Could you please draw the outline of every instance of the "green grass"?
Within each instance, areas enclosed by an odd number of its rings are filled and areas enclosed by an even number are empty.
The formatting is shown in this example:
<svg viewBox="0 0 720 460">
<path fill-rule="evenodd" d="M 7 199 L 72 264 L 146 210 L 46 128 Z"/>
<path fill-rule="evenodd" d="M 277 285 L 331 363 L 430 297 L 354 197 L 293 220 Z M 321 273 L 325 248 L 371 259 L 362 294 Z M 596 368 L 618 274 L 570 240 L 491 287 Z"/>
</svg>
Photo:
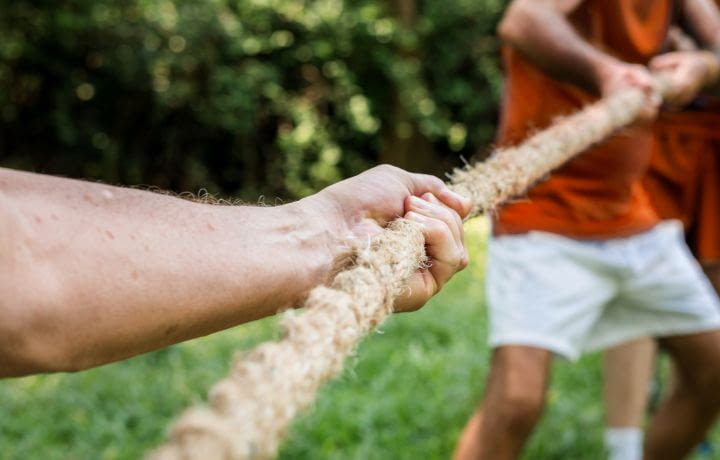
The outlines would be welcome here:
<svg viewBox="0 0 720 460">
<path fill-rule="evenodd" d="M 445 290 L 420 312 L 393 317 L 363 343 L 355 358 L 350 360 L 342 377 L 324 389 L 315 408 L 297 420 L 279 458 L 283 459 L 448 459 L 460 431 L 479 400 L 488 366 L 489 351 L 485 341 L 487 327 L 483 303 L 484 243 L 487 229 L 481 220 L 467 226 L 473 263 L 447 286 Z M 134 459 L 162 440 L 170 421 L 184 407 L 201 401 L 210 385 L 225 374 L 234 351 L 275 337 L 275 324 L 272 318 L 123 362 L 76 374 L 58 374 L 0 381 L 0 459 Z M 529 459 L 604 459 L 601 438 L 604 409 L 600 397 L 601 377 L 598 356 L 591 356 L 574 365 L 564 362 L 555 363 L 548 408 L 523 457 Z"/>
</svg>

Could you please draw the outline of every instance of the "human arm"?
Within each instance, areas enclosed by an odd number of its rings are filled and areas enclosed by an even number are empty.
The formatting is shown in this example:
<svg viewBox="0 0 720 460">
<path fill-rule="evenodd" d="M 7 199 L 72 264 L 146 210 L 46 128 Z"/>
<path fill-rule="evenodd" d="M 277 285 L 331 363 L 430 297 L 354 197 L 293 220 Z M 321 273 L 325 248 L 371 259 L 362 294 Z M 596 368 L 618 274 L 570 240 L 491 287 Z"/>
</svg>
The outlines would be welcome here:
<svg viewBox="0 0 720 460">
<path fill-rule="evenodd" d="M 602 96 L 608 96 L 625 88 L 632 87 L 638 88 L 648 94 L 648 104 L 643 114 L 646 119 L 654 116 L 659 100 L 654 94 L 653 76 L 642 66 L 623 62 L 588 43 L 573 27 L 567 17 L 582 3 L 582 0 L 514 0 L 507 10 L 498 28 L 498 32 L 502 40 L 518 50 L 535 65 L 554 78 L 571 83 Z"/>
<path fill-rule="evenodd" d="M 668 31 L 668 46 L 670 51 L 694 51 L 700 48 L 693 38 L 686 33 L 679 25 L 672 25 Z"/>
<path fill-rule="evenodd" d="M 681 3 L 682 11 L 682 15 L 688 28 L 692 31 L 702 48 L 709 50 L 720 56 L 720 10 L 717 4 L 712 0 L 685 0 Z"/>
<path fill-rule="evenodd" d="M 407 197 L 431 192 L 461 214 L 468 213 L 469 203 L 450 192 L 439 179 L 407 173 L 396 168 L 379 167 L 297 202 L 276 207 L 214 206 L 138 190 L 0 169 L 0 377 L 39 372 L 82 369 L 125 358 L 273 314 L 279 309 L 296 305 L 312 287 L 327 280 L 335 263 L 347 252 L 347 245 L 378 233 L 386 222 L 405 213 Z M 415 296 L 396 306 L 402 309 L 418 307 L 452 275 L 446 267 L 462 268 L 468 259 L 461 242 L 448 243 L 455 229 L 438 230 L 438 218 L 428 217 L 432 223 L 423 226 L 430 253 L 434 245 L 442 248 L 429 256 L 447 269 L 418 275 L 410 283 Z M 433 213 L 447 212 L 447 206 L 433 205 Z"/>
<path fill-rule="evenodd" d="M 681 3 L 684 21 L 698 41 L 702 49 L 688 49 L 675 51 L 658 56 L 650 62 L 650 67 L 653 71 L 664 74 L 669 87 L 664 98 L 670 107 L 682 107 L 688 104 L 701 90 L 718 84 L 720 77 L 720 12 L 712 0 L 686 0 Z"/>
</svg>

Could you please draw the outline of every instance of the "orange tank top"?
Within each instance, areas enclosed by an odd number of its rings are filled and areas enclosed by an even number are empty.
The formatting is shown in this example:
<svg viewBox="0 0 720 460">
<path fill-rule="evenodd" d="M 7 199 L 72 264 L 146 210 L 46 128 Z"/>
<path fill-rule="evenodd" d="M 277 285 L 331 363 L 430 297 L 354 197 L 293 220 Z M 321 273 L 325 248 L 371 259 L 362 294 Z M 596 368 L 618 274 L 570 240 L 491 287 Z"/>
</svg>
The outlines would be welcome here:
<svg viewBox="0 0 720 460">
<path fill-rule="evenodd" d="M 629 127 L 575 158 L 554 172 L 548 180 L 537 185 L 529 191 L 527 198 L 504 206 L 495 217 L 494 230 L 496 234 L 523 233 L 534 230 L 546 231 L 571 237 L 593 239 L 627 236 L 646 230 L 659 221 L 640 183 L 648 164 L 651 149 L 652 133 L 649 127 Z M 672 13 L 672 0 L 585 0 L 572 16 L 572 21 L 578 33 L 595 46 L 626 62 L 645 64 L 662 48 Z M 506 47 L 503 51 L 505 78 L 498 142 L 502 147 L 519 143 L 533 131 L 550 125 L 556 117 L 574 112 L 598 99 L 576 86 L 558 81 L 548 76 L 513 49 Z"/>
</svg>

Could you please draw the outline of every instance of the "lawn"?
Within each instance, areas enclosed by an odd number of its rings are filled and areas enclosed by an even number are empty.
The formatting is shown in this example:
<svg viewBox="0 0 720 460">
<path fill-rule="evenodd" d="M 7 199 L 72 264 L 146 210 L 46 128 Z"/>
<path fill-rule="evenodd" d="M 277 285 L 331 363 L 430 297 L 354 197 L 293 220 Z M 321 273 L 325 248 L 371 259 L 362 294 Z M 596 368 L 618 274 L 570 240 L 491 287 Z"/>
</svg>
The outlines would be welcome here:
<svg viewBox="0 0 720 460">
<path fill-rule="evenodd" d="M 363 343 L 354 359 L 347 363 L 344 375 L 324 389 L 315 408 L 297 420 L 279 458 L 289 459 L 448 459 L 461 429 L 478 401 L 488 366 L 489 350 L 485 343 L 486 325 L 483 298 L 484 244 L 488 227 L 478 219 L 466 226 L 473 261 L 470 267 L 454 279 L 445 290 L 420 312 L 393 317 Z M 0 459 L 134 459 L 162 440 L 169 423 L 183 407 L 201 401 L 211 384 L 225 374 L 234 351 L 277 336 L 273 319 L 245 326 L 122 362 L 75 374 L 59 374 L 0 381 Z M 555 363 L 548 410 L 523 456 L 528 459 L 604 459 L 601 440 L 603 408 L 600 398 L 601 377 L 598 356 L 588 356 L 575 365 L 564 362 Z"/>
</svg>

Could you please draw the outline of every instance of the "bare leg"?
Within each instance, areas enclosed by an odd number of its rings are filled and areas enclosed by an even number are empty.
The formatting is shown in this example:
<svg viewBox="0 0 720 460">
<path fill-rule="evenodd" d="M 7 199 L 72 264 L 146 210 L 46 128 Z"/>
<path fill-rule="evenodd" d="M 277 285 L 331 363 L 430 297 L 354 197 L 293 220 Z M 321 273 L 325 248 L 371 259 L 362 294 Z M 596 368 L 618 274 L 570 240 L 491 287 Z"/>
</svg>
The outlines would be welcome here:
<svg viewBox="0 0 720 460">
<path fill-rule="evenodd" d="M 676 380 L 668 396 L 659 409 L 648 432 L 645 450 L 645 458 L 653 460 L 660 459 L 681 459 L 688 455 L 703 438 L 720 410 L 720 330 L 696 334 L 663 338 L 663 342 L 674 360 L 676 367 Z"/>
<path fill-rule="evenodd" d="M 607 424 L 605 432 L 605 444 L 609 454 L 609 460 L 638 460 L 642 459 L 643 433 L 643 425 L 648 403 L 648 390 L 654 368 L 656 349 L 655 340 L 648 338 L 642 338 L 622 344 L 607 350 L 604 355 L 604 390 L 607 412 Z"/>
<path fill-rule="evenodd" d="M 484 459 L 509 460 L 518 458 L 523 446 L 536 424 L 543 410 L 552 352 L 538 348 L 521 346 L 508 346 L 499 348 L 494 351 L 483 404 L 471 419 L 464 430 L 458 443 L 454 456 L 455 460 L 480 460 Z"/>
<path fill-rule="evenodd" d="M 641 427 L 646 413 L 648 398 L 648 389 L 654 369 L 654 363 L 656 351 L 655 340 L 648 338 L 644 338 L 625 343 L 607 350 L 604 356 L 604 391 L 607 408 L 607 426 L 612 427 Z"/>
<path fill-rule="evenodd" d="M 467 460 L 480 458 L 480 433 L 483 421 L 483 412 L 482 407 L 479 407 L 467 423 L 458 441 L 453 457 L 454 460 Z"/>
</svg>

